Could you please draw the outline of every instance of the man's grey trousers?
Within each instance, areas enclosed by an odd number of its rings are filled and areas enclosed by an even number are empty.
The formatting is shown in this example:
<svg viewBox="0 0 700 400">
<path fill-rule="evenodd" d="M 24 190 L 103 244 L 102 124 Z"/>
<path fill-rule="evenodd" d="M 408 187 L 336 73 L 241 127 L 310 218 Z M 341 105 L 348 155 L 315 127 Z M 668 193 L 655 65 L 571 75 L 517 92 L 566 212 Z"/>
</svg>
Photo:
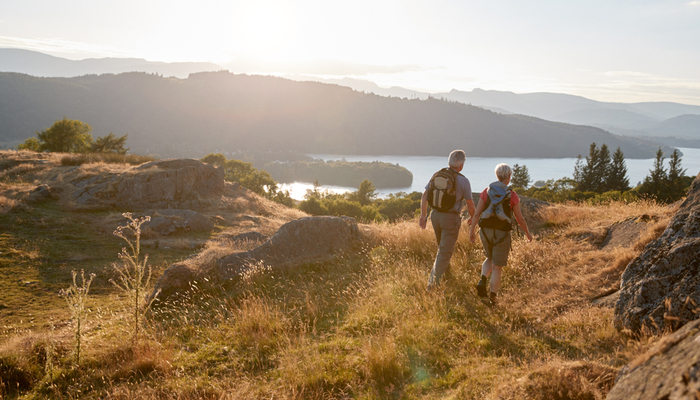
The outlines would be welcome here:
<svg viewBox="0 0 700 400">
<path fill-rule="evenodd" d="M 456 242 L 459 234 L 461 223 L 461 216 L 456 213 L 439 212 L 434 210 L 431 214 L 431 219 L 438 245 L 438 251 L 427 286 L 431 287 L 438 284 L 442 276 L 449 267 L 450 260 L 453 254 Z"/>
</svg>

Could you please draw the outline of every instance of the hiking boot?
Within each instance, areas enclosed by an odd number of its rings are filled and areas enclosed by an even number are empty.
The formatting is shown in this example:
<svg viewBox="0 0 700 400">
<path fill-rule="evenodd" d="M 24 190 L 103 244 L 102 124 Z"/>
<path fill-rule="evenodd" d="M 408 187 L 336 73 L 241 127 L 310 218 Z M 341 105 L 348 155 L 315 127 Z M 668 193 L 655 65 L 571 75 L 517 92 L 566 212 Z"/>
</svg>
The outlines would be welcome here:
<svg viewBox="0 0 700 400">
<path fill-rule="evenodd" d="M 491 292 L 490 294 L 489 301 L 489 305 L 492 307 L 496 307 L 497 303 L 497 295 L 495 292 Z"/>
<path fill-rule="evenodd" d="M 482 275 L 480 280 L 478 284 L 476 286 L 478 296 L 483 298 L 487 297 L 487 277 L 483 275 Z"/>
</svg>

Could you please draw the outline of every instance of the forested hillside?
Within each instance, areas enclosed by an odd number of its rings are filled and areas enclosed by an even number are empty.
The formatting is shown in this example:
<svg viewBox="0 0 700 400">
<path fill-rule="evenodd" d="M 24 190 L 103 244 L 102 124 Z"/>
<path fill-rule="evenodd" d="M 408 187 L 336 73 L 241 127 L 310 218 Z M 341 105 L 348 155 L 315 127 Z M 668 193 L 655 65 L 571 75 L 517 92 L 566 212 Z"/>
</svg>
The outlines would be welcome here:
<svg viewBox="0 0 700 400">
<path fill-rule="evenodd" d="M 391 98 L 357 92 L 345 87 L 311 82 L 296 82 L 275 77 L 238 75 L 222 72 L 193 74 L 187 79 L 168 78 L 144 73 L 131 73 L 116 75 L 91 75 L 74 78 L 40 78 L 14 73 L 0 73 L 0 141 L 7 146 L 21 142 L 64 116 L 89 123 L 97 136 L 112 132 L 117 135 L 129 134 L 131 152 L 157 154 L 162 157 L 179 156 L 201 157 L 200 152 L 249 150 L 256 151 L 296 151 L 306 153 L 401 155 L 445 155 L 454 148 L 463 148 L 469 156 L 571 157 L 586 153 L 591 142 L 606 143 L 611 149 L 620 146 L 628 158 L 651 158 L 659 144 L 614 135 L 597 128 L 557 123 L 520 115 L 502 115 L 476 107 L 432 98 L 427 100 Z"/>
</svg>

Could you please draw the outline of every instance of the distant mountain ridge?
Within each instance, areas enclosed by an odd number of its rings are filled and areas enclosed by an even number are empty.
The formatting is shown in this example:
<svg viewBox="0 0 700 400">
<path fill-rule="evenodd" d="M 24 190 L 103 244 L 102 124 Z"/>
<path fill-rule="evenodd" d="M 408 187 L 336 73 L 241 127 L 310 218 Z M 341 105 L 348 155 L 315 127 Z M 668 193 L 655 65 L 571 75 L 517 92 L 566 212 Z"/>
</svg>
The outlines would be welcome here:
<svg viewBox="0 0 700 400">
<path fill-rule="evenodd" d="M 296 80 L 311 80 L 337 84 L 350 87 L 354 89 L 386 96 L 424 99 L 431 97 L 455 101 L 480 107 L 504 114 L 519 114 L 532 116 L 552 121 L 581 125 L 595 126 L 618 134 L 639 137 L 670 137 L 677 136 L 684 139 L 700 139 L 700 122 L 686 120 L 684 128 L 679 130 L 663 121 L 685 115 L 700 116 L 700 106 L 669 102 L 618 103 L 610 102 L 601 102 L 574 95 L 555 93 L 536 93 L 518 94 L 506 91 L 485 90 L 477 88 L 471 91 L 461 91 L 454 89 L 449 92 L 439 93 L 428 93 L 396 87 L 382 88 L 371 82 L 354 79 L 320 79 L 308 77 L 290 76 Z"/>
<path fill-rule="evenodd" d="M 57 57 L 29 50 L 0 48 L 0 71 L 24 73 L 35 76 L 46 77 L 73 77 L 92 74 L 135 72 L 157 73 L 166 76 L 173 76 L 185 79 L 190 73 L 222 70 L 222 67 L 212 63 L 192 62 L 176 62 L 172 63 L 158 62 L 153 62 L 137 58 L 109 58 L 73 60 Z"/>
<path fill-rule="evenodd" d="M 284 76 L 296 81 L 313 81 L 336 84 L 367 93 L 411 99 L 426 99 L 430 97 L 455 101 L 476 106 L 503 114 L 521 114 L 558 122 L 598 127 L 616 134 L 638 137 L 655 137 L 669 145 L 677 138 L 691 143 L 700 139 L 700 123 L 689 119 L 683 122 L 682 129 L 676 123 L 663 121 L 685 115 L 700 115 L 700 106 L 668 102 L 618 103 L 601 102 L 574 95 L 551 93 L 537 93 L 517 94 L 513 92 L 475 89 L 470 92 L 453 89 L 449 92 L 432 94 L 399 87 L 382 88 L 373 82 L 353 78 L 329 79 L 295 75 Z M 153 62 L 135 58 L 111 58 L 72 60 L 56 57 L 33 51 L 20 49 L 0 49 L 0 71 L 24 73 L 35 76 L 52 77 L 74 77 L 92 74 L 135 72 L 157 73 L 169 77 L 185 78 L 191 73 L 224 70 L 221 66 L 211 63 L 175 63 Z"/>
<path fill-rule="evenodd" d="M 558 123 L 521 115 L 503 115 L 477 107 L 449 101 L 392 98 L 358 92 L 342 86 L 310 82 L 297 82 L 275 77 L 238 75 L 223 71 L 191 74 L 187 80 L 142 73 L 91 75 L 73 78 L 41 78 L 15 73 L 0 73 L 0 142 L 19 143 L 65 116 L 92 124 L 95 136 L 129 133 L 129 145 L 134 152 L 173 157 L 200 156 L 201 152 L 249 150 L 258 151 L 292 151 L 323 154 L 406 155 L 443 156 L 455 148 L 463 148 L 469 156 L 497 157 L 571 157 L 588 153 L 590 142 L 605 143 L 613 149 L 620 146 L 628 158 L 652 158 L 658 144 L 654 142 L 616 136 L 597 128 Z"/>
<path fill-rule="evenodd" d="M 542 93 L 517 94 L 510 92 L 489 91 L 475 89 L 470 92 L 453 91 L 435 96 L 486 107 L 498 107 L 515 113 L 534 116 L 554 121 L 595 126 L 607 129 L 616 128 L 636 131 L 640 131 L 637 136 L 673 136 L 678 134 L 661 123 L 665 120 L 685 115 L 700 115 L 700 106 L 668 102 L 623 103 L 600 102 L 582 97 L 564 94 Z M 685 138 L 692 139 L 700 139 L 700 124 L 698 124 Z"/>
</svg>

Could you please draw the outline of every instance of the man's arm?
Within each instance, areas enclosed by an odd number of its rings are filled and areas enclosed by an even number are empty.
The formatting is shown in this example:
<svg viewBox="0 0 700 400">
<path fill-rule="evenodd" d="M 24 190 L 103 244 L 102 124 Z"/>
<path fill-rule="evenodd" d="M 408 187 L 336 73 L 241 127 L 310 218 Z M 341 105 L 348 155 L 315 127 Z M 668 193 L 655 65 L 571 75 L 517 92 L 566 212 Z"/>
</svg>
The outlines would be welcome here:
<svg viewBox="0 0 700 400">
<path fill-rule="evenodd" d="M 419 225 L 421 229 L 425 229 L 427 224 L 427 210 L 428 204 L 427 202 L 428 192 L 429 191 L 425 190 L 422 196 L 421 201 L 421 212 L 419 221 Z"/>
<path fill-rule="evenodd" d="M 485 208 L 485 202 L 480 200 L 476 209 L 475 213 L 472 218 L 472 222 L 469 227 L 470 236 L 470 240 L 473 244 L 475 242 L 476 238 L 475 228 L 477 224 L 478 220 Z M 472 202 L 472 207 L 473 205 L 473 200 Z"/>
<path fill-rule="evenodd" d="M 475 208 L 474 204 L 473 199 L 469 198 L 471 199 L 465 199 L 466 201 L 466 205 L 469 216 L 470 221 L 471 220 L 475 213 Z"/>
</svg>

